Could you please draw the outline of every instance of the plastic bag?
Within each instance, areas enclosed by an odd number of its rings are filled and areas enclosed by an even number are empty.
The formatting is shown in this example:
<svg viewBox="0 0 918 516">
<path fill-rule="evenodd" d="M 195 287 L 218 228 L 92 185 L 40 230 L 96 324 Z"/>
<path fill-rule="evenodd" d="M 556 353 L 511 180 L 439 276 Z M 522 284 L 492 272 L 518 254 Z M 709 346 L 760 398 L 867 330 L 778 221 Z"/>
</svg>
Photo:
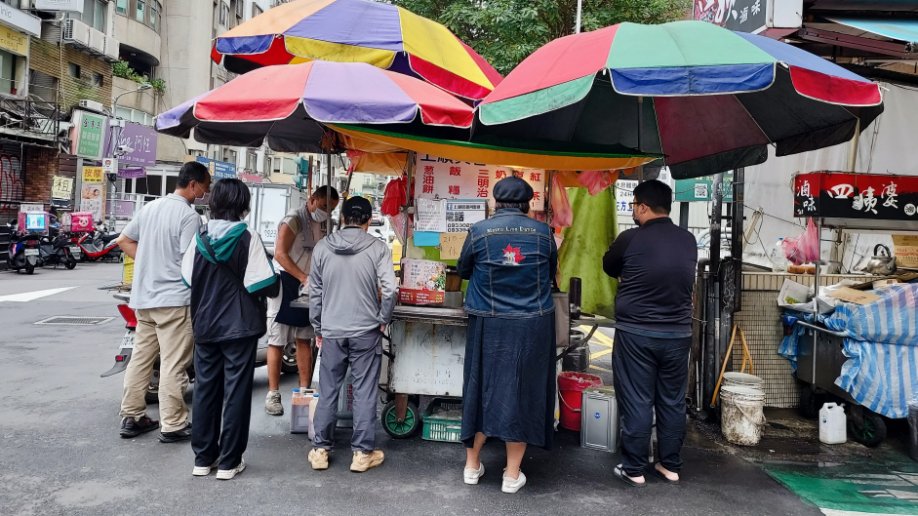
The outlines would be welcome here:
<svg viewBox="0 0 918 516">
<path fill-rule="evenodd" d="M 609 187 L 614 183 L 614 176 L 608 171 L 585 171 L 578 175 L 578 180 L 580 184 L 588 189 L 590 195 L 594 196 Z"/>
<path fill-rule="evenodd" d="M 786 259 L 796 265 L 813 262 L 819 260 L 820 243 L 818 230 L 812 218 L 809 218 L 806 229 L 803 234 L 796 237 L 786 238 L 781 243 Z"/>
<path fill-rule="evenodd" d="M 553 175 L 551 181 L 550 204 L 552 212 L 552 218 L 551 225 L 557 228 L 570 227 L 573 222 L 573 213 L 566 190 L 559 182 L 557 175 Z"/>
<path fill-rule="evenodd" d="M 399 214 L 402 208 L 407 202 L 407 191 L 406 186 L 407 180 L 403 177 L 392 180 L 387 184 L 384 192 L 384 196 L 381 208 L 381 214 L 389 216 L 395 216 Z"/>
</svg>

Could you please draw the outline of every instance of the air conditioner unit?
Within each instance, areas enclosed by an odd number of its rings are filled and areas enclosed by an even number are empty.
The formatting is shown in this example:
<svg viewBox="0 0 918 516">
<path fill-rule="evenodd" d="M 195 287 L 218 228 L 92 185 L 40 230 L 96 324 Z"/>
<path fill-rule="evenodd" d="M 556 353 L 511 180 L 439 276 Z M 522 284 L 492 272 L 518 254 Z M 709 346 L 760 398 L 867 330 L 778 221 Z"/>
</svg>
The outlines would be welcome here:
<svg viewBox="0 0 918 516">
<path fill-rule="evenodd" d="M 102 32 L 93 28 L 89 28 L 90 36 L 90 42 L 88 50 L 90 54 L 102 56 L 104 52 L 105 41 L 106 35 Z"/>
<path fill-rule="evenodd" d="M 105 106 L 101 102 L 85 99 L 81 99 L 78 104 L 80 108 L 90 111 L 101 113 L 105 114 Z"/>
<path fill-rule="evenodd" d="M 90 43 L 90 27 L 81 21 L 75 19 L 69 18 L 64 20 L 62 40 L 66 43 L 78 48 L 84 49 L 89 47 Z"/>
<path fill-rule="evenodd" d="M 115 38 L 111 36 L 105 36 L 104 54 L 103 56 L 106 60 L 111 62 L 115 62 L 119 60 L 120 52 L 120 42 Z"/>
</svg>

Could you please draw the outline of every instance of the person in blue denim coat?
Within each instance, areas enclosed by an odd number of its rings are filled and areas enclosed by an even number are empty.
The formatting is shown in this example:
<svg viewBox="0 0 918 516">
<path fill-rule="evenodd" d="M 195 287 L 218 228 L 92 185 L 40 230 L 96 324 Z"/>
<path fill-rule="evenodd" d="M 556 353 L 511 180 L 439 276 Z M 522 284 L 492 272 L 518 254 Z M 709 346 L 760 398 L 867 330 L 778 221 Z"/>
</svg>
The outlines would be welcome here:
<svg viewBox="0 0 918 516">
<path fill-rule="evenodd" d="M 497 212 L 492 217 L 471 227 L 458 262 L 459 273 L 465 279 L 470 279 L 464 304 L 469 317 L 464 367 L 462 439 L 468 449 L 463 482 L 474 486 L 484 474 L 484 467 L 480 460 L 480 452 L 488 437 L 506 443 L 507 459 L 502 488 L 504 493 L 516 493 L 527 481 L 520 468 L 527 445 L 550 448 L 553 430 L 555 386 L 555 327 L 552 288 L 557 266 L 557 250 L 550 226 L 527 217 L 533 190 L 524 180 L 511 176 L 498 182 L 493 189 Z"/>
</svg>

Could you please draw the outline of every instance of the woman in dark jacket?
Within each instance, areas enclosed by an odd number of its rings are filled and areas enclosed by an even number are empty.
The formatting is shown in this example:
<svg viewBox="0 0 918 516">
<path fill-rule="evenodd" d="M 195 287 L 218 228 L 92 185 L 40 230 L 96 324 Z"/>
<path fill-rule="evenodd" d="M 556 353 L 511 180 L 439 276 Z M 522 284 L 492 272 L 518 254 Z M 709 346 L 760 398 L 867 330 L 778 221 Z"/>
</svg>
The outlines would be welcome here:
<svg viewBox="0 0 918 516">
<path fill-rule="evenodd" d="M 529 203 L 533 196 L 533 189 L 522 179 L 511 177 L 498 181 L 493 190 L 497 210 L 491 218 L 473 225 L 464 244 L 458 264 L 460 275 L 469 281 L 465 304 L 469 318 L 464 368 L 462 438 L 468 449 L 463 482 L 476 485 L 484 472 L 479 453 L 488 436 L 506 442 L 507 460 L 502 489 L 506 493 L 515 493 L 526 483 L 526 476 L 519 470 L 527 444 L 550 448 L 553 429 L 555 386 L 555 339 L 554 308 L 551 293 L 557 262 L 557 250 L 550 227 L 528 217 Z"/>
<path fill-rule="evenodd" d="M 194 476 L 206 476 L 217 465 L 217 479 L 230 480 L 246 468 L 242 456 L 247 446 L 250 418 L 254 363 L 258 340 L 266 331 L 265 296 L 275 296 L 278 291 L 278 282 L 264 246 L 258 234 L 250 230 L 242 220 L 249 210 L 251 195 L 245 184 L 236 179 L 222 179 L 211 188 L 210 204 L 211 219 L 186 251 L 182 266 L 183 280 L 191 290 L 191 313 L 195 340 L 194 363 L 196 378 L 193 399 L 194 425 L 192 429 L 192 448 L 195 454 Z"/>
</svg>

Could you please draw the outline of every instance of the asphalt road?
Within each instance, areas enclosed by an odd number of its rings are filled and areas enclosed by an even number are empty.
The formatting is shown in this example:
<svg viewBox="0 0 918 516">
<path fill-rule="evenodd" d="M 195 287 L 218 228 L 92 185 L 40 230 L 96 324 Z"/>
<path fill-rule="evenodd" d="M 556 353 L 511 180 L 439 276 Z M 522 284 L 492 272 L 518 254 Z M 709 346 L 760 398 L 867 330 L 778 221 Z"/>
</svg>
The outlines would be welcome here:
<svg viewBox="0 0 918 516">
<path fill-rule="evenodd" d="M 314 473 L 305 460 L 307 437 L 288 434 L 289 419 L 266 416 L 262 408 L 266 382 L 264 368 L 256 370 L 256 390 L 246 472 L 230 482 L 190 476 L 193 460 L 188 444 L 160 444 L 153 433 L 128 441 L 118 437 L 118 413 L 122 376 L 100 379 L 99 374 L 111 366 L 115 349 L 124 330 L 110 295 L 96 288 L 119 281 L 120 266 L 111 264 L 81 264 L 74 270 L 40 270 L 34 276 L 0 273 L 0 502 L 0 515 L 27 514 L 105 515 L 112 514 L 348 514 L 499 514 L 760 515 L 802 515 L 821 514 L 769 478 L 759 467 L 734 456 L 713 451 L 690 437 L 686 450 L 682 485 L 672 486 L 653 481 L 642 491 L 627 487 L 611 475 L 617 456 L 580 448 L 576 434 L 559 432 L 553 451 L 529 450 L 523 468 L 530 481 L 517 496 L 500 493 L 501 445 L 486 446 L 484 457 L 487 473 L 477 488 L 461 484 L 464 451 L 460 445 L 411 440 L 395 442 L 379 430 L 379 446 L 388 454 L 384 466 L 363 474 L 350 473 L 347 431 L 339 432 L 339 452 L 333 455 L 331 469 Z M 64 315 L 116 317 L 100 326 L 46 326 L 33 324 L 48 317 Z M 24 293 L 66 288 L 32 300 Z M 284 388 L 293 386 L 294 378 L 286 377 Z"/>
</svg>

